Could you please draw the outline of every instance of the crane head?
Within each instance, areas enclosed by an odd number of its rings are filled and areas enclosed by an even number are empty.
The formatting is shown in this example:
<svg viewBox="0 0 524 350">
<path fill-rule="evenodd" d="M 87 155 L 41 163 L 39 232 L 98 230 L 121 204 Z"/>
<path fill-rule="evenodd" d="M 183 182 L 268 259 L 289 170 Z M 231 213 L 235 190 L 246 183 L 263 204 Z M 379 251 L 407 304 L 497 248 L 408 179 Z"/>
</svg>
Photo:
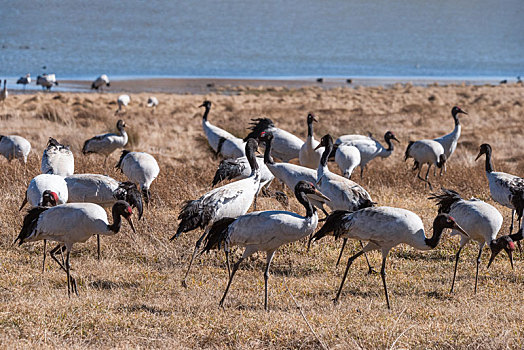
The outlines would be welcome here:
<svg viewBox="0 0 524 350">
<path fill-rule="evenodd" d="M 457 106 L 455 106 L 453 107 L 451 112 L 454 117 L 458 114 L 460 113 L 463 114 L 468 115 L 468 113 L 464 111 L 459 107 Z"/>
<path fill-rule="evenodd" d="M 307 122 L 308 124 L 312 124 L 314 122 L 318 122 L 318 120 L 314 114 L 313 113 L 309 113 L 307 117 Z"/>
<path fill-rule="evenodd" d="M 514 250 L 515 250 L 515 246 L 514 242 L 510 237 L 506 235 L 507 236 L 502 236 L 497 239 L 492 240 L 489 245 L 492 253 L 487 267 L 489 268 L 492 263 L 497 255 L 503 250 L 505 250 L 509 258 L 512 269 L 514 268 L 513 263 L 513 259 L 512 255 Z"/>
<path fill-rule="evenodd" d="M 212 101 L 205 100 L 199 107 L 211 108 L 212 103 L 210 102 Z"/>
<path fill-rule="evenodd" d="M 492 150 L 491 146 L 489 144 L 485 143 L 486 144 L 482 144 L 480 147 L 479 153 L 475 159 L 475 161 L 478 160 L 478 159 L 481 155 L 486 154 L 486 155 L 491 154 Z"/>
</svg>

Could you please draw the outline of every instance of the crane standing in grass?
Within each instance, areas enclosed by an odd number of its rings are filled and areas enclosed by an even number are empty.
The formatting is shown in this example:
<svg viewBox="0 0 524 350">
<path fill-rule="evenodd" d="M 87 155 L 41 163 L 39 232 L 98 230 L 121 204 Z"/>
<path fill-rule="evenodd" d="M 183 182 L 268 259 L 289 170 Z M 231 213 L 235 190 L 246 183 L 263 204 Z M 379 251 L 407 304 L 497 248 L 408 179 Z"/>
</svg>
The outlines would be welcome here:
<svg viewBox="0 0 524 350">
<path fill-rule="evenodd" d="M 323 148 L 317 148 L 319 141 L 314 140 L 313 129 L 313 123 L 319 121 L 314 115 L 310 113 L 307 117 L 307 124 L 308 130 L 306 142 L 302 146 L 299 153 L 299 161 L 301 166 L 307 167 L 313 169 L 317 169 L 321 157 L 324 150 Z"/>
<path fill-rule="evenodd" d="M 318 240 L 328 234 L 332 234 L 336 237 L 344 237 L 368 241 L 367 245 L 360 251 L 348 259 L 347 266 L 334 302 L 337 303 L 350 267 L 354 260 L 366 252 L 380 250 L 382 254 L 382 261 L 381 274 L 388 310 L 390 305 L 385 276 L 386 276 L 385 268 L 387 255 L 392 248 L 402 243 L 407 244 L 418 250 L 430 250 L 435 248 L 439 243 L 442 233 L 445 228 L 455 229 L 467 236 L 468 235 L 457 223 L 454 218 L 446 214 L 438 214 L 433 223 L 433 234 L 431 238 L 426 237 L 422 220 L 414 213 L 405 209 L 390 207 L 373 207 L 356 211 L 351 213 L 346 211 L 336 211 L 329 216 L 324 225 L 311 239 Z"/>
<path fill-rule="evenodd" d="M 435 165 L 434 172 L 434 177 L 436 174 L 436 167 L 441 169 L 440 173 L 442 176 L 442 170 L 445 169 L 446 157 L 444 150 L 441 144 L 433 140 L 420 140 L 418 141 L 410 141 L 405 152 L 405 161 L 409 158 L 414 158 L 414 165 L 412 170 L 417 170 L 418 168 L 417 178 L 428 184 L 431 190 L 433 189 L 432 185 L 428 179 L 429 172 L 432 165 Z M 429 165 L 424 179 L 420 175 L 423 164 Z"/>
<path fill-rule="evenodd" d="M 446 159 L 448 160 L 454 152 L 457 146 L 458 140 L 461 134 L 461 126 L 458 114 L 462 114 L 466 115 L 468 114 L 459 107 L 458 106 L 454 106 L 451 111 L 451 113 L 455 123 L 455 129 L 450 133 L 441 137 L 434 139 L 434 140 L 441 144 L 444 150 L 444 154 L 446 155 Z"/>
<path fill-rule="evenodd" d="M 126 123 L 121 119 L 117 121 L 116 127 L 120 134 L 112 133 L 108 133 L 95 136 L 85 141 L 81 152 L 85 155 L 91 153 L 101 154 L 105 156 L 104 163 L 104 168 L 105 166 L 109 155 L 119 148 L 123 148 L 127 145 L 128 141 L 128 135 L 126 131 L 125 132 Z"/>
</svg>

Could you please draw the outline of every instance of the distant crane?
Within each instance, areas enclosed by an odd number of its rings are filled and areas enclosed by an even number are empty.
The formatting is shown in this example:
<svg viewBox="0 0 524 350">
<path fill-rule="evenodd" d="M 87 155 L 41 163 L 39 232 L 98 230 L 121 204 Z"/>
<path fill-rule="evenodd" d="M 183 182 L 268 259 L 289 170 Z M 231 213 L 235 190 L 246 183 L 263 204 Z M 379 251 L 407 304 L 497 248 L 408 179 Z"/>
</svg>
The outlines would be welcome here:
<svg viewBox="0 0 524 350">
<path fill-rule="evenodd" d="M 58 86 L 59 84 L 56 79 L 56 78 L 55 74 L 47 74 L 45 73 L 42 75 L 37 76 L 36 85 L 41 85 L 43 90 L 47 89 L 49 92 L 53 85 Z"/>
<path fill-rule="evenodd" d="M 366 252 L 380 250 L 382 254 L 382 261 L 381 274 L 388 310 L 390 305 L 385 276 L 386 276 L 385 268 L 387 255 L 392 248 L 402 243 L 407 244 L 418 250 L 430 250 L 435 248 L 439 243 L 442 233 L 445 228 L 455 229 L 467 236 L 468 235 L 456 222 L 454 218 L 446 214 L 439 214 L 433 221 L 433 234 L 431 238 L 426 237 L 422 220 L 414 213 L 405 209 L 390 207 L 372 207 L 359 210 L 351 213 L 346 211 L 336 211 L 329 216 L 324 225 L 312 238 L 318 240 L 330 233 L 337 237 L 344 237 L 368 241 L 367 245 L 360 251 L 348 259 L 347 266 L 334 302 L 338 302 L 348 271 L 354 260 Z"/>
<path fill-rule="evenodd" d="M 316 229 L 318 222 L 317 210 L 311 205 L 307 195 L 313 195 L 328 201 L 330 200 L 316 189 L 312 183 L 299 181 L 295 188 L 295 195 L 298 201 L 304 206 L 306 213 L 304 217 L 292 212 L 284 211 L 261 211 L 249 213 L 236 218 L 225 218 L 213 224 L 203 251 L 208 251 L 214 248 L 223 247 L 227 256 L 230 247 L 236 245 L 245 247 L 244 253 L 232 269 L 228 283 L 220 304 L 222 307 L 234 276 L 242 261 L 258 251 L 266 251 L 266 266 L 264 272 L 264 309 L 268 311 L 268 288 L 269 268 L 276 250 L 283 245 L 299 240 L 312 234 Z"/>
<path fill-rule="evenodd" d="M 449 190 L 443 188 L 441 192 L 432 195 L 429 199 L 433 199 L 437 201 L 438 209 L 438 213 L 445 213 L 454 217 L 456 221 L 462 228 L 468 232 L 468 236 L 464 235 L 454 229 L 452 234 L 460 234 L 461 239 L 459 249 L 456 254 L 456 258 L 452 284 L 450 292 L 453 293 L 453 291 L 458 263 L 460 254 L 464 246 L 471 240 L 478 242 L 479 250 L 477 258 L 475 281 L 475 294 L 477 289 L 479 265 L 483 247 L 487 243 L 491 251 L 490 265 L 499 252 L 504 249 L 508 255 L 513 269 L 513 264 L 512 253 L 515 248 L 513 241 L 509 236 L 496 237 L 502 225 L 503 220 L 502 216 L 498 210 L 489 204 L 477 199 L 463 200 L 457 191 Z"/>
<path fill-rule="evenodd" d="M 0 100 L 2 103 L 2 105 L 4 105 L 6 100 L 8 96 L 7 83 L 5 79 L 4 80 L 4 86 L 1 92 L 0 93 Z"/>
<path fill-rule="evenodd" d="M 116 115 L 120 113 L 124 113 L 125 112 L 125 108 L 129 105 L 131 100 L 129 95 L 125 94 L 118 96 L 117 102 L 118 108 L 114 115 Z"/>
<path fill-rule="evenodd" d="M 106 87 L 110 87 L 110 82 L 108 76 L 105 74 L 100 75 L 102 76 L 97 77 L 97 79 L 92 83 L 91 88 L 92 89 L 103 91 L 103 87 L 106 86 Z"/>
<path fill-rule="evenodd" d="M 36 207 L 30 210 L 24 218 L 23 226 L 15 242 L 19 241 L 19 245 L 28 242 L 32 242 L 46 239 L 59 243 L 50 253 L 51 256 L 67 274 L 68 296 L 72 292 L 78 294 L 76 280 L 70 275 L 70 253 L 74 243 L 85 242 L 94 234 L 111 235 L 118 233 L 121 227 L 121 216 L 126 219 L 134 232 L 134 227 L 131 219 L 132 209 L 126 201 L 117 201 L 112 208 L 113 224 L 109 224 L 106 212 L 102 207 L 91 203 L 74 203 L 55 206 L 51 208 L 45 207 Z M 55 253 L 64 245 L 66 256 L 65 265 L 56 258 Z"/>
<path fill-rule="evenodd" d="M 307 122 L 308 132 L 306 142 L 304 142 L 299 152 L 299 159 L 300 165 L 313 169 L 317 169 L 320 161 L 321 156 L 324 150 L 322 147 L 317 149 L 319 142 L 314 139 L 313 130 L 313 122 L 318 122 L 318 119 L 310 112 L 307 117 Z"/>
<path fill-rule="evenodd" d="M 454 152 L 456 148 L 459 138 L 461 134 L 461 126 L 458 114 L 463 114 L 467 115 L 468 114 L 459 107 L 458 106 L 454 106 L 451 111 L 451 113 L 455 123 L 455 127 L 453 131 L 447 135 L 434 139 L 436 141 L 440 143 L 444 149 L 444 153 L 446 156 L 447 161 Z"/>
<path fill-rule="evenodd" d="M 30 73 L 27 73 L 25 76 L 21 77 L 17 80 L 16 84 L 21 84 L 23 85 L 23 89 L 25 92 L 26 86 L 26 85 L 30 84 L 32 80 L 31 79 Z"/>
</svg>

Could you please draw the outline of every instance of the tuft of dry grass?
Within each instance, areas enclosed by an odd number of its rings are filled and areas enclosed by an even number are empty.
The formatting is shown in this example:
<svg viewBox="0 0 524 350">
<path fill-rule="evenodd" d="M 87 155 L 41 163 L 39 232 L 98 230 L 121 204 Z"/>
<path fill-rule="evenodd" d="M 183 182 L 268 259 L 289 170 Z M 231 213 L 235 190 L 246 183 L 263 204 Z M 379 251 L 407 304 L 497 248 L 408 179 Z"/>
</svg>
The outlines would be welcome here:
<svg viewBox="0 0 524 350">
<path fill-rule="evenodd" d="M 417 213 L 429 229 L 437 208 L 427 199 L 429 192 L 401 158 L 408 140 L 438 137 L 452 130 L 451 106 L 459 105 L 470 114 L 462 119 L 462 136 L 444 177 L 432 179 L 433 184 L 459 190 L 464 197 L 474 196 L 496 206 L 504 216 L 503 234 L 508 232 L 510 210 L 491 201 L 482 162 L 473 162 L 481 142 L 493 145 L 495 169 L 515 174 L 524 174 L 522 123 L 522 85 L 418 87 L 398 84 L 390 88 L 371 87 L 324 89 L 310 87 L 300 89 L 239 87 L 204 95 L 156 94 L 161 102 L 154 114 L 140 103 L 128 107 L 124 116 L 114 116 L 115 94 L 42 93 L 9 96 L 0 119 L 2 134 L 24 135 L 33 145 L 27 166 L 1 159 L 0 192 L 4 194 L 0 214 L 0 343 L 4 347 L 126 348 L 131 347 L 180 348 L 320 348 L 285 288 L 290 289 L 318 336 L 331 348 L 419 348 L 442 349 L 471 348 L 523 348 L 524 283 L 523 258 L 517 253 L 513 272 L 501 253 L 488 272 L 486 252 L 481 265 L 478 294 L 473 294 L 476 245 L 468 245 L 461 257 L 455 294 L 448 294 L 458 240 L 445 234 L 437 250 L 421 253 L 403 245 L 391 250 L 387 268 L 392 311 L 386 309 L 380 277 L 367 275 L 366 261 L 357 259 L 351 269 L 338 306 L 331 304 L 345 267 L 334 268 L 340 243 L 326 239 L 306 253 L 304 240 L 281 248 L 274 258 L 269 283 L 271 312 L 263 312 L 263 253 L 255 256 L 241 266 L 222 310 L 217 306 L 228 278 L 222 253 L 211 253 L 199 258 L 184 290 L 180 283 L 199 232 L 186 233 L 174 242 L 169 241 L 177 226 L 177 214 L 184 200 L 196 198 L 210 189 L 210 183 L 219 161 L 213 156 L 202 133 L 200 104 L 205 98 L 213 101 L 210 122 L 244 137 L 250 118 L 269 116 L 276 125 L 305 138 L 307 112 L 314 112 L 321 121 L 314 126 L 317 140 L 323 134 L 371 133 L 378 138 L 391 129 L 402 142 L 390 158 L 369 163 L 364 180 L 357 179 L 380 205 L 403 207 Z M 118 118 L 124 119 L 133 138 L 130 149 L 152 153 L 158 159 L 162 171 L 151 187 L 153 201 L 142 222 L 135 222 L 138 233 L 134 235 L 126 225 L 120 234 L 102 238 L 102 260 L 96 261 L 96 239 L 74 246 L 71 264 L 79 285 L 80 296 L 67 299 L 65 275 L 50 260 L 41 275 L 42 244 L 11 245 L 21 226 L 24 212 L 17 212 L 28 182 L 39 173 L 41 154 L 50 135 L 73 147 L 77 173 L 101 173 L 125 180 L 112 166 L 119 159 L 116 151 L 105 169 L 102 156 L 80 154 L 84 139 L 113 129 Z M 279 203 L 267 198 L 258 200 L 261 210 L 280 209 Z M 288 210 L 304 214 L 297 201 L 293 199 Z M 346 248 L 345 259 L 359 247 L 353 242 Z M 369 254 L 373 265 L 380 265 L 380 255 L 376 253 Z M 146 101 L 148 94 L 132 94 L 133 101 Z M 236 250 L 233 259 L 239 258 L 242 250 Z"/>
</svg>

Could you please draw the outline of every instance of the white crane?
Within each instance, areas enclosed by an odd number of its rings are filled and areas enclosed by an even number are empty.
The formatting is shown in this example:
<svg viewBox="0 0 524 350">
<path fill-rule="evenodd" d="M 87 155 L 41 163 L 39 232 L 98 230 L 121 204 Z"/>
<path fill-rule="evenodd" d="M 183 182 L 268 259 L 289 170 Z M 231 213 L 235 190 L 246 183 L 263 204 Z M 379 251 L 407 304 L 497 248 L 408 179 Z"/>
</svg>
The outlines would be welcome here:
<svg viewBox="0 0 524 350">
<path fill-rule="evenodd" d="M 292 191 L 293 191 L 298 182 L 301 181 L 316 183 L 317 171 L 309 168 L 290 163 L 275 163 L 271 155 L 272 153 L 273 133 L 270 131 L 262 131 L 259 136 L 259 140 L 265 143 L 264 163 L 273 175 L 284 184 Z M 309 198 L 314 206 L 322 210 L 327 217 L 328 214 L 323 206 L 324 202 L 318 198 L 313 198 Z"/>
<path fill-rule="evenodd" d="M 451 215 L 455 220 L 468 234 L 468 236 L 461 234 L 459 231 L 453 230 L 451 235 L 460 234 L 460 247 L 456 254 L 455 266 L 453 275 L 453 279 L 450 292 L 453 293 L 459 256 L 463 248 L 471 239 L 478 243 L 479 250 L 476 263 L 475 287 L 474 291 L 476 294 L 477 288 L 479 266 L 483 247 L 487 243 L 491 251 L 491 257 L 489 261 L 488 267 L 500 251 L 504 249 L 508 255 L 513 269 L 513 264 L 512 253 L 515 248 L 515 245 L 509 236 L 503 236 L 497 239 L 497 235 L 503 223 L 503 217 L 497 209 L 487 203 L 474 198 L 467 200 L 462 199 L 460 195 L 455 191 L 442 188 L 441 193 L 434 194 L 428 199 L 433 199 L 437 201 L 438 209 L 438 213 L 445 213 Z"/>
<path fill-rule="evenodd" d="M 144 152 L 131 152 L 127 150 L 123 150 L 120 159 L 116 166 L 116 168 L 121 170 L 131 182 L 138 183 L 146 204 L 148 206 L 151 198 L 150 187 L 152 183 L 157 177 L 160 170 L 157 162 L 153 156 Z"/>
<path fill-rule="evenodd" d="M 74 173 L 74 157 L 69 147 L 60 143 L 54 138 L 50 137 L 48 141 L 46 149 L 44 150 L 41 162 L 41 174 L 55 174 L 63 177 L 71 175 Z"/>
<path fill-rule="evenodd" d="M 478 160 L 479 157 L 484 154 L 486 155 L 485 168 L 490 190 L 491 196 L 495 201 L 504 206 L 512 209 L 510 230 L 510 234 L 512 233 L 514 225 L 514 216 L 516 211 L 519 222 L 522 218 L 524 209 L 524 178 L 519 177 L 514 175 L 502 172 L 495 172 L 492 163 L 492 147 L 488 144 L 483 144 L 480 146 L 480 150 L 475 160 Z M 519 249 L 520 247 L 520 241 L 518 241 Z"/>
<path fill-rule="evenodd" d="M 418 141 L 410 141 L 405 152 L 405 161 L 409 158 L 414 158 L 414 165 L 412 170 L 418 170 L 417 177 L 429 185 L 429 186 L 432 191 L 432 186 L 428 178 L 429 172 L 432 165 L 435 165 L 434 172 L 434 176 L 436 176 L 436 168 L 441 168 L 440 174 L 442 175 L 443 167 L 445 170 L 446 162 L 446 155 L 444 154 L 444 150 L 441 144 L 433 140 L 420 140 Z M 421 170 L 424 164 L 429 164 L 425 178 L 420 177 Z"/>
<path fill-rule="evenodd" d="M 7 83 L 5 79 L 4 80 L 4 86 L 1 92 L 0 93 L 0 100 L 4 106 L 5 103 L 5 99 L 6 100 L 8 96 Z"/>
<path fill-rule="evenodd" d="M 68 190 L 66 182 L 62 176 L 51 174 L 39 174 L 31 180 L 25 193 L 25 196 L 19 210 L 22 210 L 26 203 L 29 203 L 31 207 L 41 206 L 44 192 L 50 191 L 56 195 L 56 204 L 65 204 L 68 200 Z"/>
<path fill-rule="evenodd" d="M 51 208 L 43 207 L 32 208 L 24 218 L 23 226 L 15 242 L 19 241 L 20 245 L 26 242 L 32 242 L 40 240 L 49 240 L 58 242 L 57 246 L 49 254 L 67 274 L 68 294 L 72 292 L 78 294 L 76 280 L 70 276 L 70 253 L 74 244 L 86 242 L 94 234 L 111 235 L 118 233 L 121 227 L 121 216 L 126 219 L 134 232 L 134 227 L 131 219 L 132 209 L 126 201 L 117 201 L 112 208 L 113 223 L 109 225 L 106 211 L 101 207 L 92 203 L 75 203 L 59 205 Z M 66 255 L 65 265 L 59 262 L 54 254 L 63 246 L 65 247 Z"/>
<path fill-rule="evenodd" d="M 16 84 L 22 84 L 23 86 L 24 92 L 26 88 L 26 85 L 31 83 L 32 80 L 31 79 L 30 73 L 27 73 L 25 76 L 21 77 L 17 80 Z"/>
<path fill-rule="evenodd" d="M 452 217 L 446 214 L 438 214 L 433 223 L 433 234 L 431 238 L 426 237 L 423 222 L 415 213 L 404 209 L 384 206 L 363 209 L 350 213 L 346 211 L 336 211 L 328 217 L 323 227 L 312 238 L 317 240 L 330 233 L 336 237 L 344 237 L 368 241 L 367 245 L 360 251 L 349 258 L 344 275 L 334 302 L 337 303 L 350 267 L 354 260 L 366 252 L 380 250 L 382 254 L 382 260 L 381 275 L 388 309 L 390 309 L 389 297 L 387 292 L 385 267 L 387 255 L 392 248 L 402 243 L 409 245 L 418 250 L 432 250 L 438 245 L 444 228 L 456 229 L 467 236 L 466 232 L 458 225 Z"/>
<path fill-rule="evenodd" d="M 62 176 L 51 174 L 40 174 L 33 178 L 30 182 L 25 194 L 24 199 L 20 207 L 19 211 L 22 210 L 26 203 L 29 203 L 31 207 L 44 206 L 54 206 L 64 204 L 68 201 L 68 190 L 66 182 Z M 44 239 L 42 273 L 45 269 L 46 247 L 46 241 Z"/>
<path fill-rule="evenodd" d="M 391 140 L 401 143 L 396 137 L 393 132 L 387 131 L 384 136 L 385 143 L 389 147 L 385 148 L 380 142 L 369 136 L 357 135 L 343 135 L 334 143 L 339 145 L 338 148 L 342 145 L 350 145 L 356 147 L 360 153 L 360 176 L 363 177 L 363 173 L 367 163 L 378 157 L 385 158 L 389 157 L 394 150 L 394 145 Z"/>
<path fill-rule="evenodd" d="M 257 138 L 264 131 L 273 133 L 272 156 L 282 160 L 284 162 L 288 162 L 291 160 L 299 157 L 300 150 L 304 142 L 296 136 L 282 129 L 275 127 L 271 119 L 267 118 L 260 118 L 256 119 L 252 119 L 252 121 L 250 129 L 253 130 L 243 139 L 252 138 Z"/>
<path fill-rule="evenodd" d="M 330 200 L 316 189 L 313 183 L 299 181 L 295 188 L 295 196 L 304 207 L 306 212 L 306 216 L 301 216 L 293 212 L 283 211 L 262 211 L 249 213 L 236 218 L 225 218 L 214 224 L 208 236 L 206 245 L 203 251 L 208 251 L 214 248 L 223 247 L 227 255 L 231 246 L 238 246 L 245 247 L 244 253 L 232 269 L 228 283 L 220 303 L 222 307 L 234 276 L 242 261 L 258 251 L 266 251 L 266 266 L 264 272 L 264 309 L 268 311 L 268 286 L 269 270 L 271 262 L 277 249 L 283 245 L 291 243 L 313 234 L 318 224 L 317 210 L 311 204 L 307 195 L 313 195 L 328 201 Z"/>
<path fill-rule="evenodd" d="M 141 195 L 134 183 L 130 182 L 120 182 L 106 175 L 94 174 L 76 174 L 65 177 L 65 180 L 69 197 L 68 202 L 73 203 L 83 203 L 87 202 L 97 204 L 105 208 L 110 208 L 117 200 L 123 200 L 129 203 L 133 208 L 137 208 L 138 212 L 138 219 L 141 219 L 143 212 L 143 207 Z M 97 234 L 97 257 L 99 261 L 101 256 L 100 249 L 100 236 Z"/>
<path fill-rule="evenodd" d="M 45 73 L 42 75 L 37 76 L 36 85 L 41 85 L 43 90 L 47 89 L 48 92 L 54 84 L 55 85 L 58 86 L 59 84 L 56 79 L 56 78 L 55 74 L 47 74 Z"/>
<path fill-rule="evenodd" d="M 299 152 L 299 162 L 301 166 L 307 167 L 313 169 L 317 169 L 320 161 L 321 156 L 324 150 L 323 148 L 317 148 L 319 141 L 314 140 L 313 129 L 313 122 L 319 122 L 314 115 L 310 113 L 307 117 L 307 122 L 308 132 L 306 142 L 304 142 Z"/>
<path fill-rule="evenodd" d="M 348 144 L 342 144 L 337 147 L 335 154 L 335 160 L 344 177 L 351 179 L 352 172 L 357 166 L 361 164 L 361 156 L 360 152 L 358 148 L 352 145 Z"/>
<path fill-rule="evenodd" d="M 118 108 L 114 115 L 116 115 L 120 113 L 124 113 L 125 111 L 125 107 L 127 107 L 130 103 L 131 100 L 129 95 L 125 94 L 118 96 L 117 102 Z"/>
<path fill-rule="evenodd" d="M 250 176 L 251 170 L 246 156 L 234 159 L 226 159 L 221 161 L 218 168 L 215 173 L 212 183 L 212 187 L 214 187 L 221 182 L 225 180 L 239 180 L 244 179 Z M 269 187 L 274 178 L 274 176 L 264 162 L 264 158 L 256 156 L 256 160 L 260 171 L 260 184 L 254 200 L 254 208 L 256 211 L 257 205 L 257 199 L 261 191 L 263 195 L 270 197 L 274 197 L 285 206 L 288 204 L 287 197 L 283 192 L 276 192 L 274 195 L 269 189 Z"/>
<path fill-rule="evenodd" d="M 31 145 L 28 140 L 20 136 L 14 135 L 0 135 L 0 154 L 2 155 L 10 161 L 13 159 L 18 159 L 25 164 L 27 162 L 27 158 L 29 154 L 31 149 Z"/>
<path fill-rule="evenodd" d="M 108 76 L 105 74 L 100 75 L 102 76 L 97 77 L 95 81 L 92 82 L 91 89 L 93 89 L 103 91 L 103 87 L 106 86 L 106 87 L 110 87 L 110 82 Z"/>
<path fill-rule="evenodd" d="M 434 139 L 436 141 L 440 143 L 444 149 L 444 153 L 446 156 L 447 161 L 454 152 L 456 148 L 459 138 L 461 134 L 461 126 L 458 114 L 463 114 L 467 115 L 468 114 L 459 107 L 458 106 L 454 106 L 451 111 L 452 116 L 454 120 L 455 124 L 454 130 L 450 133 L 441 137 Z"/>
<path fill-rule="evenodd" d="M 155 109 L 159 104 L 159 103 L 158 99 L 154 96 L 149 96 L 147 102 L 147 107 Z"/>
<path fill-rule="evenodd" d="M 333 141 L 331 136 L 328 134 L 323 136 L 320 143 L 317 147 L 324 147 L 325 149 L 320 161 L 317 172 L 316 184 L 320 191 L 331 199 L 327 205 L 334 211 L 338 210 L 353 211 L 372 206 L 374 205 L 370 195 L 364 188 L 353 181 L 333 173 L 328 169 L 328 158 L 333 149 Z M 348 239 L 344 239 L 336 266 L 338 265 Z M 373 271 L 366 254 L 366 261 L 368 262 L 369 274 Z"/>
<path fill-rule="evenodd" d="M 120 119 L 117 122 L 116 127 L 120 134 L 114 133 L 108 133 L 95 136 L 85 141 L 82 150 L 83 154 L 94 153 L 101 154 L 105 156 L 104 165 L 105 167 L 108 158 L 111 153 L 120 148 L 124 148 L 128 141 L 128 136 L 125 130 L 126 125 L 124 121 Z"/>
<path fill-rule="evenodd" d="M 192 265 L 194 259 L 203 240 L 207 236 L 212 225 L 217 221 L 226 217 L 234 218 L 245 214 L 249 209 L 258 190 L 260 181 L 260 172 L 256 161 L 255 152 L 258 147 L 257 140 L 250 139 L 246 142 L 245 151 L 251 170 L 251 175 L 247 178 L 216 188 L 206 193 L 196 200 L 190 200 L 185 203 L 178 217 L 180 221 L 177 231 L 171 240 L 177 238 L 181 233 L 190 231 L 200 228 L 204 229 L 203 235 L 198 239 L 182 284 L 186 286 L 186 280 Z"/>
<path fill-rule="evenodd" d="M 212 103 L 209 101 L 205 101 L 198 107 L 204 107 L 205 109 L 202 121 L 202 126 L 207 139 L 210 146 L 216 154 L 220 155 L 224 158 L 239 158 L 245 155 L 245 142 L 241 139 L 234 136 L 228 132 L 212 124 L 207 120 Z"/>
</svg>

